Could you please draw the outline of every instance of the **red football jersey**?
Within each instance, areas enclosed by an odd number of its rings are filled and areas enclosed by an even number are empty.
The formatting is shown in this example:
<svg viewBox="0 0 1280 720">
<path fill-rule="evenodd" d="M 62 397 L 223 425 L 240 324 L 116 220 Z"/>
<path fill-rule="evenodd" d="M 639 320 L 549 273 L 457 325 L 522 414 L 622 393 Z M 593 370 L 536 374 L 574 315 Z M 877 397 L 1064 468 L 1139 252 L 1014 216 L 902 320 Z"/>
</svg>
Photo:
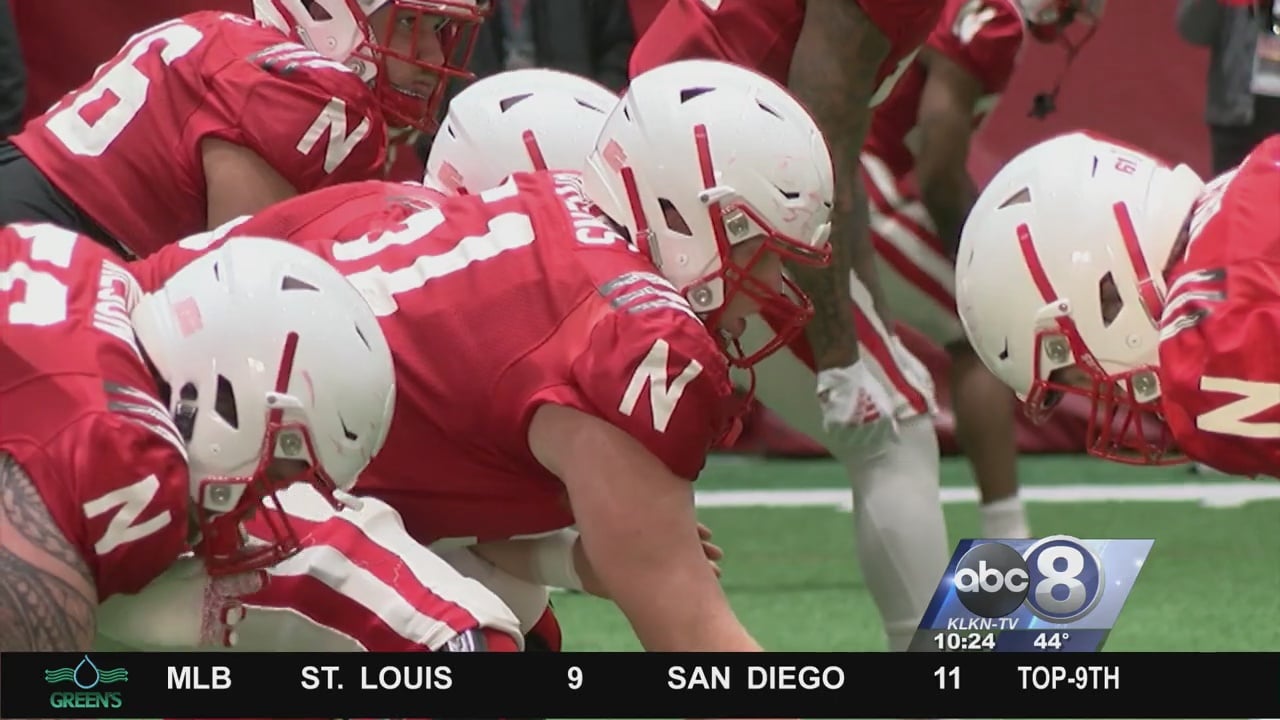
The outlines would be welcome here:
<svg viewBox="0 0 1280 720">
<path fill-rule="evenodd" d="M 806 0 L 667 0 L 637 42 L 630 60 L 630 76 L 673 61 L 699 58 L 723 60 L 754 69 L 786 86 L 791 62 L 803 23 Z M 890 51 L 878 69 L 876 80 L 877 90 L 871 104 L 875 105 L 884 99 L 938 20 L 944 0 L 853 0 L 889 41 Z"/>
<path fill-rule="evenodd" d="M 1169 276 L 1170 290 L 1161 324 L 1160 373 L 1164 415 L 1181 449 L 1194 459 L 1231 474 L 1280 476 L 1280 367 L 1275 352 L 1280 331 L 1280 151 L 1280 137 L 1273 137 L 1255 149 L 1239 168 L 1213 181 L 1202 196 L 1193 215 L 1190 241 L 1184 257 Z"/>
<path fill-rule="evenodd" d="M 1024 25 L 1016 0 L 947 0 L 942 17 L 925 44 L 966 70 L 982 84 L 984 95 L 974 109 L 974 127 L 978 127 L 993 108 L 1010 81 L 1023 43 Z M 883 160 L 895 177 L 902 177 L 914 168 L 918 139 L 915 132 L 920 104 L 926 81 L 926 71 L 920 63 L 912 62 L 891 94 L 875 111 L 864 149 Z"/>
<path fill-rule="evenodd" d="M 371 301 L 396 360 L 397 404 L 388 440 L 356 487 L 389 503 L 403 515 L 408 529 L 419 541 L 463 537 L 494 539 L 551 531 L 574 523 L 563 484 L 536 461 L 527 445 L 527 430 L 534 411 L 543 403 L 563 404 L 603 418 L 627 431 L 683 478 L 696 478 L 710 446 L 727 424 L 732 398 L 726 359 L 714 339 L 680 294 L 585 201 L 574 174 L 530 173 L 481 194 L 444 200 L 438 210 L 404 214 L 398 206 L 380 215 L 376 206 L 404 186 L 392 185 L 382 200 L 361 200 L 362 211 L 333 213 L 333 227 L 310 224 L 304 245 L 333 262 Z M 170 247 L 143 262 L 142 276 L 162 277 L 191 258 L 193 241 Z M 231 232 L 244 235 L 280 225 L 267 217 L 279 211 L 274 206 Z M 351 219 L 359 214 L 367 217 L 365 231 Z M 315 202 L 317 214 L 332 206 Z"/>
<path fill-rule="evenodd" d="M 177 239 L 206 229 L 207 203 L 200 141 L 213 137 L 251 149 L 301 192 L 348 181 L 378 176 L 386 153 L 386 126 L 371 90 L 350 70 L 287 40 L 282 33 L 252 19 L 231 13 L 199 12 L 158 25 L 131 38 L 118 55 L 98 69 L 92 80 L 31 122 L 13 140 L 54 185 L 125 248 L 142 257 Z"/>
<path fill-rule="evenodd" d="M 64 536 L 77 547 L 95 577 L 99 602 L 116 593 L 135 593 L 165 570 L 187 546 L 189 490 L 185 448 L 137 346 L 128 314 L 142 292 L 134 279 L 115 256 L 91 240 L 50 225 L 12 225 L 0 229 L 0 408 L 0 451 L 13 457 L 32 481 Z"/>
</svg>

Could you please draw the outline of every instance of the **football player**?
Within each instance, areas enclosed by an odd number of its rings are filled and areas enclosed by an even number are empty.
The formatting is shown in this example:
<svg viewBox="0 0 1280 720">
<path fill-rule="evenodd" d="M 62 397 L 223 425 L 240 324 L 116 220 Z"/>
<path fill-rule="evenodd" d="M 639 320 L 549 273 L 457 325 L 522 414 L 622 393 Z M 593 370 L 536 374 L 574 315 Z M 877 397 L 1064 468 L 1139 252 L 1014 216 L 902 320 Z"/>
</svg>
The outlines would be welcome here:
<svg viewBox="0 0 1280 720">
<path fill-rule="evenodd" d="M 1235 169 L 1205 185 L 1188 166 L 1172 167 L 1146 152 L 1079 131 L 1048 140 L 1018 154 L 991 181 L 974 206 L 961 237 L 956 280 L 957 306 L 969 339 L 982 361 L 1017 394 L 1033 417 L 1044 417 L 1065 395 L 1083 396 L 1092 406 L 1086 447 L 1091 454 L 1121 462 L 1159 465 L 1191 458 L 1224 472 L 1248 476 L 1280 474 L 1274 363 L 1266 352 L 1278 315 L 1275 265 L 1280 252 L 1280 137 L 1263 142 Z"/>
<path fill-rule="evenodd" d="M 549 166 L 564 169 L 582 168 L 591 146 L 585 139 L 604 119 L 594 111 L 593 93 L 605 92 L 589 81 L 553 71 L 527 70 L 500 74 L 471 85 L 451 104 L 443 128 L 483 128 L 483 132 L 442 133 L 428 157 L 425 185 L 449 191 L 450 187 L 486 188 L 499 183 L 513 172 Z M 803 391 L 810 373 L 793 361 L 786 362 L 781 354 L 763 359 L 755 376 L 755 391 L 788 422 L 820 436 L 820 421 Z M 906 423 L 908 438 L 919 434 L 918 441 L 882 460 L 855 459 L 859 477 L 888 479 L 892 475 L 900 486 L 908 473 L 918 473 L 924 487 L 937 475 L 936 448 L 927 415 L 918 423 Z M 539 558 L 538 566 L 566 567 L 567 542 L 559 542 L 559 561 L 552 561 L 558 544 L 549 539 L 537 541 L 524 549 Z M 855 317 L 865 322 L 862 336 L 879 339 L 877 350 L 889 347 L 895 340 L 872 315 L 855 311 Z M 916 395 L 921 408 L 927 408 L 932 391 L 927 371 L 919 367 L 905 386 L 926 388 Z M 895 624 L 895 646 L 901 647 L 913 624 L 910 616 Z M 903 416 L 914 411 L 903 392 L 895 392 Z M 512 550 L 481 547 L 476 550 L 491 556 Z M 767 328 L 763 323 L 750 323 L 749 336 Z M 509 594 L 503 596 L 514 608 L 522 604 Z M 921 447 L 933 447 L 932 454 L 915 452 Z M 738 378 L 748 387 L 751 377 Z M 874 352 L 867 352 L 871 362 L 876 362 Z M 545 155 L 547 163 L 536 160 Z"/>
<path fill-rule="evenodd" d="M 258 0 L 253 19 L 230 13 L 200 12 L 177 18 L 139 33 L 83 87 L 69 94 L 0 148 L 0 222 L 46 221 L 87 234 L 125 257 L 145 256 L 166 244 L 307 190 L 380 175 L 386 151 L 388 126 L 428 127 L 447 77 L 459 75 L 453 60 L 464 55 L 481 15 L 476 0 Z"/>
<path fill-rule="evenodd" d="M 196 260 L 148 293 L 108 250 L 73 232 L 47 224 L 13 224 L 0 230 L 0 378 L 0 404 L 0 499 L 0 650 L 88 650 L 95 632 L 94 608 L 115 594 L 137 592 L 193 545 L 211 575 L 243 574 L 274 564 L 297 551 L 298 539 L 288 522 L 272 522 L 260 543 L 243 543 L 241 525 L 283 486 L 302 481 L 333 505 L 384 443 L 394 401 L 394 373 L 385 338 L 358 293 L 318 256 L 279 241 L 240 238 Z"/>
<path fill-rule="evenodd" d="M 397 420 L 378 463 L 361 478 L 361 491 L 393 506 L 420 543 L 445 538 L 484 542 L 554 532 L 575 524 L 600 587 L 626 614 L 646 649 L 759 649 L 731 611 L 707 558 L 694 515 L 692 485 L 714 440 L 731 427 L 737 404 L 730 393 L 729 366 L 748 368 L 799 332 L 811 311 L 802 293 L 782 281 L 782 259 L 824 263 L 831 197 L 831 164 L 822 135 L 802 107 L 780 86 L 753 72 L 721 62 L 694 61 L 670 64 L 637 78 L 606 119 L 585 173 L 518 173 L 499 187 L 444 200 L 437 209 L 410 213 L 352 240 L 319 242 L 316 248 L 362 289 L 382 323 L 398 365 Z M 782 332 L 749 357 L 736 352 L 747 314 L 768 312 Z M 181 264 L 189 245 L 156 255 L 153 271 L 166 275 L 165 261 Z"/>
<path fill-rule="evenodd" d="M 858 444 L 877 445 L 890 433 L 895 423 L 885 378 L 877 376 L 859 354 L 845 279 L 856 268 L 882 314 L 886 312 L 875 275 L 874 255 L 866 238 L 865 196 L 856 161 L 869 125 L 872 107 L 884 100 L 938 19 L 944 0 L 915 0 L 812 2 L 801 0 L 668 0 L 656 13 L 645 7 L 657 4 L 657 0 L 631 0 L 636 17 L 654 17 L 637 42 L 629 65 L 632 76 L 673 60 L 693 58 L 721 59 L 755 69 L 788 86 L 811 112 L 831 144 L 838 186 L 832 272 L 803 267 L 791 269 L 801 287 L 814 299 L 816 315 L 806 329 L 817 377 L 816 387 L 826 426 L 835 431 L 841 427 Z"/>
<path fill-rule="evenodd" d="M 719 0 L 667 0 L 639 40 L 630 64 L 633 73 L 676 59 L 702 56 L 725 59 L 760 70 L 789 87 L 810 111 L 831 144 L 837 186 L 831 270 L 791 267 L 798 284 L 813 298 L 816 313 L 801 341 L 769 359 L 759 370 L 767 380 L 758 390 L 760 399 L 834 454 L 847 467 L 853 489 L 857 555 L 885 625 L 890 648 L 905 649 L 946 566 L 948 545 L 939 494 L 937 438 L 932 424 L 935 391 L 926 368 L 898 341 L 877 279 L 874 250 L 867 236 L 867 203 L 858 158 L 871 120 L 871 108 L 885 99 L 937 22 L 945 0 Z M 744 336 L 747 343 L 761 342 L 773 333 L 763 322 L 751 321 Z M 634 7 L 656 0 L 633 0 Z M 816 396 L 800 388 L 816 388 Z"/>
<path fill-rule="evenodd" d="M 869 195 L 871 238 L 877 252 L 879 276 L 898 318 L 947 349 L 951 357 L 951 395 L 961 449 L 968 455 L 981 491 L 984 537 L 1028 537 L 1030 533 L 1017 491 L 1014 403 L 1006 387 L 987 372 L 967 344 L 955 315 L 953 254 L 964 218 L 978 193 L 967 171 L 968 150 L 973 133 L 997 102 L 1014 71 L 1025 33 L 1043 41 L 1065 41 L 1065 30 L 1075 18 L 1093 25 L 1103 12 L 1101 0 L 948 0 L 940 21 L 887 100 L 876 109 L 861 159 L 864 183 Z"/>
<path fill-rule="evenodd" d="M 535 538 L 487 543 L 479 547 L 452 538 L 432 544 L 432 552 L 409 540 L 390 506 L 367 497 L 362 508 L 328 516 L 312 496 L 296 491 L 282 493 L 280 504 L 294 526 L 305 526 L 302 555 L 270 569 L 271 588 L 242 601 L 204 592 L 200 584 L 182 575 L 148 587 L 143 597 L 105 605 L 99 616 L 109 638 L 131 648 L 171 648 L 195 645 L 232 646 L 239 650 L 306 650 L 427 651 L 445 649 L 453 636 L 448 624 L 429 620 L 463 608 L 489 632 L 482 642 L 488 651 L 502 647 L 504 639 L 491 633 L 525 634 L 525 648 L 560 649 L 559 633 L 548 605 L 547 585 L 602 593 L 576 531 L 566 529 Z M 529 69 L 496 74 L 470 85 L 452 100 L 428 161 L 427 186 L 453 189 L 440 193 L 418 185 L 370 181 L 339 186 L 301 196 L 259 212 L 243 226 L 229 225 L 214 234 L 269 231 L 301 243 L 357 238 L 368 229 L 403 220 L 409 214 L 438 205 L 447 196 L 492 188 L 513 171 L 555 168 L 581 170 L 606 117 L 619 98 L 586 78 L 553 70 Z M 700 527 L 705 551 L 714 563 L 721 551 L 709 543 L 710 531 Z M 477 580 L 503 601 L 472 590 Z M 164 263 L 164 253 L 136 267 Z M 164 612 L 167 623 L 149 621 Z M 508 616 L 517 615 L 520 633 Z M 344 597 L 334 602 L 334 590 Z"/>
</svg>

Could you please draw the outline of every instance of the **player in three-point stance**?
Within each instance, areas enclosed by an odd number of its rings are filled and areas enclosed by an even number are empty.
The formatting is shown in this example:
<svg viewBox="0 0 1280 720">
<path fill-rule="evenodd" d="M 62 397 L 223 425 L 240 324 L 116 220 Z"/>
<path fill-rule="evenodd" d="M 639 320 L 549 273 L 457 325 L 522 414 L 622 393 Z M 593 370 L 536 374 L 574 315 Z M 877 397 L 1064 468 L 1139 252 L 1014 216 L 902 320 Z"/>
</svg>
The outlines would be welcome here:
<svg viewBox="0 0 1280 720">
<path fill-rule="evenodd" d="M 86 234 L 125 257 L 145 256 L 165 245 L 302 192 L 382 174 L 389 127 L 428 128 L 448 77 L 461 74 L 452 61 L 464 55 L 482 13 L 474 0 L 256 0 L 255 19 L 230 13 L 198 12 L 157 25 L 134 36 L 84 87 L 72 92 L 0 147 L 0 223 L 43 220 Z"/>
<path fill-rule="evenodd" d="M 1096 0 L 947 0 L 942 17 L 888 99 L 876 108 L 861 159 L 863 179 L 868 192 L 871 238 L 876 250 L 881 281 L 897 318 L 947 349 L 951 357 L 951 395 L 961 447 L 968 457 L 981 492 L 984 538 L 1028 537 L 1030 532 L 1018 493 L 1013 399 L 1005 386 L 989 374 L 968 346 L 955 314 L 953 254 L 965 216 L 977 195 L 967 171 L 968 149 L 973 133 L 995 105 L 1014 72 L 1026 34 L 1046 42 L 1067 42 L 1064 30 L 1077 18 L 1094 24 L 1103 6 Z"/>
<path fill-rule="evenodd" d="M 933 427 L 934 389 L 928 370 L 897 340 L 878 278 L 873 247 L 868 237 L 867 199 L 858 159 L 871 121 L 872 108 L 886 99 L 939 19 L 945 0 L 722 0 L 716 4 L 692 0 L 668 0 L 656 13 L 641 12 L 657 0 L 631 0 L 637 16 L 653 16 L 652 24 L 642 31 L 630 63 L 634 74 L 676 59 L 701 57 L 723 59 L 757 69 L 788 86 L 812 114 L 831 144 L 837 193 L 833 215 L 832 270 L 790 267 L 797 282 L 813 299 L 816 313 L 803 338 L 760 365 L 759 399 L 824 446 L 846 466 L 853 490 L 857 554 L 870 591 L 879 609 L 890 649 L 906 649 L 948 560 L 948 541 L 939 496 L 937 437 Z M 743 344 L 759 343 L 772 334 L 767 323 L 757 320 L 749 323 Z"/>
<path fill-rule="evenodd" d="M 231 595 L 262 584 L 256 572 L 299 551 L 298 539 L 288 522 L 273 522 L 254 544 L 242 542 L 241 524 L 287 484 L 305 483 L 332 508 L 385 440 L 394 399 L 392 359 L 376 320 L 352 287 L 318 256 L 282 242 L 240 238 L 195 261 L 146 294 L 115 256 L 89 239 L 53 225 L 15 224 L 0 228 L 0 311 L 0 406 L 0 589 L 0 650 L 86 651 L 94 640 L 97 604 L 119 594 L 136 592 L 165 571 L 190 545 L 203 560 L 199 582 L 202 591 Z M 181 629 L 195 643 L 205 629 L 198 620 Z"/>
<path fill-rule="evenodd" d="M 995 176 L 976 203 L 962 234 L 957 272 L 957 305 L 968 336 L 982 361 L 1038 416 L 1047 416 L 1065 394 L 1084 396 L 1093 404 L 1086 447 L 1091 454 L 1124 463 L 1161 464 L 1193 459 L 1232 474 L 1277 476 L 1280 466 L 1274 423 L 1280 420 L 1280 408 L 1270 399 L 1277 377 L 1272 361 L 1256 352 L 1258 339 L 1273 335 L 1278 314 L 1274 264 L 1280 253 L 1280 138 L 1264 142 L 1237 168 L 1205 185 L 1187 166 L 1172 167 L 1144 152 L 1083 131 L 1046 140 L 1016 156 Z"/>
</svg>

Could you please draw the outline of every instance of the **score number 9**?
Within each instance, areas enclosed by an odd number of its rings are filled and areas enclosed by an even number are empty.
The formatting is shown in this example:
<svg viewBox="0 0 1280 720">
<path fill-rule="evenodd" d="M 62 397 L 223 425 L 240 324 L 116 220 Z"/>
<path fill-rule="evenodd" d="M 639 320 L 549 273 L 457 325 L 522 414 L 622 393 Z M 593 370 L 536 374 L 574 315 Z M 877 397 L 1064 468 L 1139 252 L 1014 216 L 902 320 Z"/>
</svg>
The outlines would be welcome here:
<svg viewBox="0 0 1280 720">
<path fill-rule="evenodd" d="M 570 666 L 567 672 L 568 688 L 572 690 L 576 690 L 581 688 L 583 684 L 583 672 L 579 666 Z"/>
</svg>

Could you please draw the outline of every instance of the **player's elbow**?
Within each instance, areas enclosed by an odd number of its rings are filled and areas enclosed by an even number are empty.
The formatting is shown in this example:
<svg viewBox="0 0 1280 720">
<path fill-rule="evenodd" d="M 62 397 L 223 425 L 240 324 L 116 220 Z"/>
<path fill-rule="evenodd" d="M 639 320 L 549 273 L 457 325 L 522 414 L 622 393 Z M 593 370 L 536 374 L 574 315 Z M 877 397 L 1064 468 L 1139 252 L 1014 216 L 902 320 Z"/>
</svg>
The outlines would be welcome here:
<svg viewBox="0 0 1280 720">
<path fill-rule="evenodd" d="M 201 143 L 202 161 L 205 179 L 207 203 L 206 229 L 212 230 L 235 218 L 256 213 L 270 205 L 280 202 L 296 195 L 297 191 L 284 177 L 253 151 L 242 146 L 216 139 L 206 139 Z"/>
</svg>

